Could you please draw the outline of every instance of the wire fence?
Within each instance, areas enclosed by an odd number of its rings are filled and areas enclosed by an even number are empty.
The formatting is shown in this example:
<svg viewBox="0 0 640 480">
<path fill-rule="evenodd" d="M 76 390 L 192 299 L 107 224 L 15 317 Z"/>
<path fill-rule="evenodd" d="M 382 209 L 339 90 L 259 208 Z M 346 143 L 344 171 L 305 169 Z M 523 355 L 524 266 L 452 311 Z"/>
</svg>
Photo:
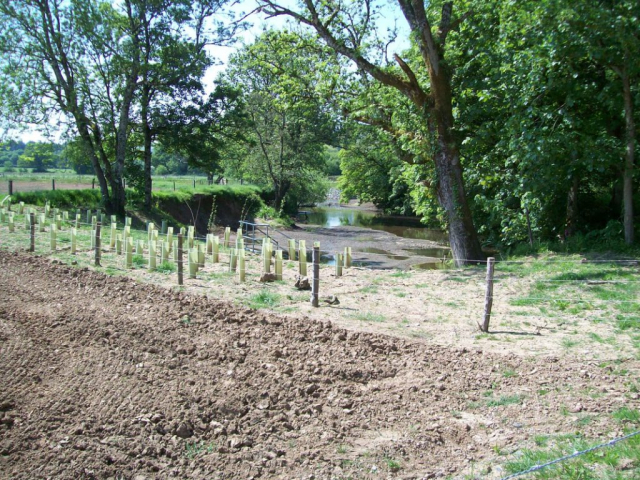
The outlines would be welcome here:
<svg viewBox="0 0 640 480">
<path fill-rule="evenodd" d="M 460 304 L 468 313 L 463 317 L 474 323 L 486 316 L 504 322 L 521 319 L 520 313 L 545 321 L 536 328 L 544 328 L 551 317 L 543 308 L 558 306 L 561 316 L 568 304 L 598 311 L 606 311 L 606 307 L 630 308 L 639 315 L 625 320 L 634 323 L 640 322 L 640 300 L 635 291 L 623 293 L 627 298 L 589 298 L 593 293 L 587 286 L 629 289 L 640 283 L 637 259 L 596 259 L 585 262 L 599 266 L 595 272 L 580 272 L 562 271 L 557 275 L 576 276 L 580 278 L 538 278 L 534 271 L 520 280 L 530 286 L 540 285 L 563 289 L 558 295 L 519 292 L 511 304 L 503 300 L 509 295 L 500 289 L 500 281 L 511 278 L 515 273 L 507 268 L 501 270 L 500 265 L 523 265 L 535 263 L 578 266 L 585 263 L 584 259 L 562 258 L 514 261 L 497 259 L 472 262 L 498 265 L 496 271 L 488 275 L 484 268 L 453 269 L 440 272 L 439 281 L 453 283 L 462 281 L 467 289 L 464 298 L 451 300 L 452 304 Z M 134 229 L 124 223 L 116 222 L 115 232 L 111 227 L 111 222 L 100 223 L 100 237 L 95 237 L 98 215 L 89 214 L 97 221 L 85 221 L 50 209 L 43 222 L 42 211 L 21 206 L 22 214 L 0 208 L 0 249 L 15 250 L 29 246 L 32 225 L 24 216 L 33 211 L 36 221 L 33 225 L 36 254 L 71 252 L 74 236 L 76 256 L 81 255 L 89 263 L 98 257 L 102 265 L 126 271 L 134 264 L 157 270 L 163 258 L 177 267 L 177 260 L 174 253 L 178 232 L 162 234 L 149 233 L 157 230 L 153 227 L 148 230 Z M 597 449 L 609 447 L 640 434 L 633 433 L 510 475 L 501 479 L 508 480 L 533 473 L 561 462 L 587 454 Z M 233 258 L 238 254 L 234 232 L 228 229 L 223 239 L 218 238 L 218 261 L 235 274 L 240 274 L 240 266 L 232 267 Z M 204 262 L 210 265 L 213 259 L 208 247 L 212 237 L 197 235 L 194 230 L 184 229 L 186 263 L 193 262 L 189 247 L 206 251 Z M 242 273 L 258 276 L 265 271 L 262 255 L 245 252 L 254 264 Z M 624 273 L 625 279 L 607 278 L 610 272 Z M 126 229 L 132 241 L 125 247 L 123 239 Z M 121 248 L 118 254 L 118 239 L 113 237 L 121 236 Z M 539 333 L 522 330 L 521 334 L 534 335 Z M 300 252 L 300 242 L 295 241 L 296 252 Z M 305 260 L 312 250 L 304 248 Z M 333 256 L 333 252 L 317 250 L 321 253 Z M 489 283 L 495 281 L 495 290 L 489 288 Z M 493 304 L 493 299 L 500 299 L 501 303 Z M 537 309 L 538 313 L 532 315 L 530 309 Z M 521 312 L 508 307 L 524 308 Z M 565 290 L 574 287 L 577 291 Z"/>
</svg>

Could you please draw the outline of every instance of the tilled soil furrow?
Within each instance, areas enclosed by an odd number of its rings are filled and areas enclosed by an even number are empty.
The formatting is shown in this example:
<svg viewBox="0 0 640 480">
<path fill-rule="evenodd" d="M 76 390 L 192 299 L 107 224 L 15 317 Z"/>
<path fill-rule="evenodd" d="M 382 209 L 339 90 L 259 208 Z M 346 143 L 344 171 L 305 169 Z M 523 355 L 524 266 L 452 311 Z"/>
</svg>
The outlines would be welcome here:
<svg viewBox="0 0 640 480">
<path fill-rule="evenodd" d="M 97 478 L 146 476 L 152 478 L 319 478 L 399 476 L 426 478 L 467 472 L 471 462 L 492 463 L 496 446 L 514 446 L 541 432 L 572 430 L 574 420 L 558 414 L 553 405 L 580 403 L 583 410 L 610 412 L 624 400 L 625 382 L 592 366 L 544 358 L 529 362 L 521 357 L 488 355 L 480 351 L 429 346 L 378 335 L 350 332 L 306 319 L 285 319 L 174 291 L 50 263 L 40 258 L 0 252 L 0 406 L 0 478 Z M 591 426 L 594 436 L 609 431 L 605 421 Z M 495 397 L 513 399 L 492 405 L 485 399 L 487 390 Z M 605 385 L 606 389 L 596 401 L 585 393 Z M 540 388 L 549 390 L 543 399 L 535 394 Z M 502 374 L 509 369 L 520 374 L 507 378 Z"/>
</svg>

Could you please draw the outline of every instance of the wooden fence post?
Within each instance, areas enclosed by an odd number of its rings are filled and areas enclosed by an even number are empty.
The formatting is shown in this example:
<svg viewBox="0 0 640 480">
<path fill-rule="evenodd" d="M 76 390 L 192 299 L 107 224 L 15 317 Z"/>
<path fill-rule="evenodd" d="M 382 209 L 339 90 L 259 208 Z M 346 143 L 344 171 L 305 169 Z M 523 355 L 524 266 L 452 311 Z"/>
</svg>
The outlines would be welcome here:
<svg viewBox="0 0 640 480">
<path fill-rule="evenodd" d="M 177 237 L 178 239 L 177 250 L 176 248 L 177 254 L 177 261 L 178 283 L 179 285 L 183 285 L 183 261 L 182 257 L 183 253 L 183 236 L 180 232 Z"/>
<path fill-rule="evenodd" d="M 34 212 L 29 213 L 30 225 L 30 246 L 29 251 L 31 252 L 35 252 L 35 216 Z"/>
<path fill-rule="evenodd" d="M 481 331 L 488 333 L 492 306 L 493 296 L 493 284 L 494 268 L 495 258 L 490 256 L 487 260 L 487 270 L 486 279 L 487 283 L 486 288 L 485 303 L 484 316 L 484 320 L 482 326 L 480 327 Z"/>
<path fill-rule="evenodd" d="M 320 249 L 319 245 L 314 245 L 313 250 L 312 256 L 313 266 L 313 273 L 312 290 L 311 303 L 313 307 L 319 307 L 319 271 L 320 253 Z"/>
<path fill-rule="evenodd" d="M 9 180 L 8 183 L 8 192 L 10 196 L 13 195 L 13 180 Z"/>
<path fill-rule="evenodd" d="M 92 189 L 95 189 L 95 178 L 93 178 L 92 181 Z"/>
<path fill-rule="evenodd" d="M 96 226 L 95 249 L 95 266 L 100 266 L 101 254 L 101 222 L 97 222 Z"/>
<path fill-rule="evenodd" d="M 55 191 L 55 179 L 50 180 L 52 181 L 52 190 Z"/>
</svg>

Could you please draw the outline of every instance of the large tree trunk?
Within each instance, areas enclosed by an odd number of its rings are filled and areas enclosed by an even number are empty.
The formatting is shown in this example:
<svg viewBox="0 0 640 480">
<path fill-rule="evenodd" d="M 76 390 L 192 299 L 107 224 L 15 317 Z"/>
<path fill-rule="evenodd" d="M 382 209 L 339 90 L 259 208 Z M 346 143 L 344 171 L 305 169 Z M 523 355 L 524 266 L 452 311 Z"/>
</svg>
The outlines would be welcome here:
<svg viewBox="0 0 640 480">
<path fill-rule="evenodd" d="M 437 197 L 442 208 L 446 211 L 449 225 L 449 240 L 456 266 L 462 266 L 466 264 L 472 264 L 484 260 L 485 256 L 481 249 L 472 218 L 471 212 L 466 197 L 462 175 L 462 169 L 457 151 L 446 145 L 441 145 L 440 150 L 435 157 L 435 164 L 438 178 L 436 188 Z"/>
<path fill-rule="evenodd" d="M 109 190 L 106 178 L 95 148 L 87 123 L 83 116 L 78 112 L 74 110 L 73 114 L 78 131 L 88 153 L 95 174 L 98 181 L 103 205 L 109 214 L 112 209 L 112 204 Z"/>
<path fill-rule="evenodd" d="M 624 212 L 623 217 L 625 241 L 628 245 L 634 243 L 634 224 L 633 201 L 633 178 L 635 147 L 635 125 L 633 115 L 633 101 L 628 71 L 626 68 L 622 76 L 625 118 L 626 136 L 626 146 L 625 165 L 623 177 L 623 206 Z"/>
<path fill-rule="evenodd" d="M 428 64 L 434 103 L 428 119 L 431 131 L 437 133 L 437 149 L 434 160 L 437 177 L 436 191 L 440 205 L 446 211 L 449 224 L 449 240 L 456 266 L 481 262 L 485 259 L 477 235 L 464 186 L 463 173 L 459 152 L 456 141 L 452 133 L 454 122 L 450 78 L 447 66 L 442 63 L 437 71 L 432 64 Z"/>
<path fill-rule="evenodd" d="M 572 182 L 567 197 L 566 219 L 565 238 L 575 235 L 577 225 L 578 207 L 578 199 L 579 179 L 575 172 L 572 176 Z"/>
<path fill-rule="evenodd" d="M 149 87 L 147 82 L 146 74 L 145 76 L 141 102 L 141 110 L 144 144 L 144 206 L 147 210 L 151 208 L 152 200 L 152 182 L 151 169 L 152 153 L 151 149 L 152 143 L 152 131 L 149 122 L 149 108 L 150 96 Z"/>
</svg>

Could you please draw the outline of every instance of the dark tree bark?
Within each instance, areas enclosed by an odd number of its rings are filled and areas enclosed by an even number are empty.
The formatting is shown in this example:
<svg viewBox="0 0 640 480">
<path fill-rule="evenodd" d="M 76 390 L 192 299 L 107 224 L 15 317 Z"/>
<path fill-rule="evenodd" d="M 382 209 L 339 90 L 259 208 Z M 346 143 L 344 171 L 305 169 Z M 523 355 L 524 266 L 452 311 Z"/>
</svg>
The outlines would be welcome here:
<svg viewBox="0 0 640 480">
<path fill-rule="evenodd" d="M 151 173 L 153 133 L 149 121 L 149 114 L 150 90 L 145 78 L 143 81 L 141 104 L 142 130 L 143 130 L 144 148 L 143 154 L 144 164 L 144 206 L 146 209 L 150 209 L 152 204 L 152 177 Z"/>
<path fill-rule="evenodd" d="M 574 235 L 577 229 L 578 215 L 578 198 L 579 180 L 578 175 L 574 173 L 572 176 L 572 182 L 567 197 L 566 219 L 565 238 L 567 238 Z"/>
<path fill-rule="evenodd" d="M 622 74 L 623 93 L 626 131 L 626 148 L 625 163 L 623 177 L 623 219 L 625 238 L 626 244 L 632 244 L 634 241 L 634 224 L 633 201 L 633 177 L 635 150 L 635 124 L 633 114 L 633 100 L 629 75 L 628 71 L 626 67 Z"/>
</svg>

